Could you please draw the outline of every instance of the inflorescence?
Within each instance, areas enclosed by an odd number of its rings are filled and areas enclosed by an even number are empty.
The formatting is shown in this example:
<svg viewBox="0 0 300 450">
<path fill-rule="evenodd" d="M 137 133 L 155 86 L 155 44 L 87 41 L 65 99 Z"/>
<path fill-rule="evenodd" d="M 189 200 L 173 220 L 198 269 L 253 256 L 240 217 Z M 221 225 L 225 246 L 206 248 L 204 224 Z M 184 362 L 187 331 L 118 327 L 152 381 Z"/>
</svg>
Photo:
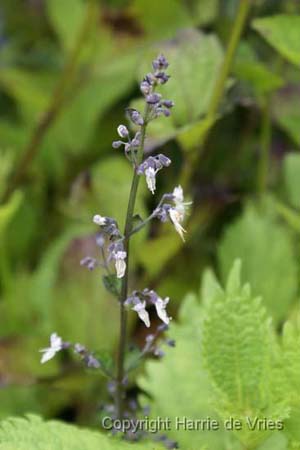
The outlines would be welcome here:
<svg viewBox="0 0 300 450">
<path fill-rule="evenodd" d="M 135 290 L 126 298 L 121 298 L 120 288 L 116 281 L 122 282 L 123 278 L 127 275 L 127 247 L 125 243 L 131 235 L 137 232 L 153 219 L 172 223 L 176 231 L 184 242 L 185 231 L 182 224 L 186 216 L 187 209 L 190 203 L 184 201 L 183 188 L 179 184 L 172 192 L 164 194 L 157 205 L 149 216 L 125 232 L 126 236 L 121 232 L 117 221 L 113 218 L 96 214 L 93 218 L 93 223 L 99 227 L 99 231 L 96 237 L 96 244 L 100 250 L 101 259 L 87 256 L 81 260 L 81 265 L 91 270 L 101 267 L 106 271 L 106 277 L 114 282 L 114 293 L 123 306 L 136 312 L 138 316 L 148 329 L 151 325 L 148 309 L 153 308 L 162 324 L 157 327 L 156 334 L 149 334 L 146 339 L 145 345 L 140 354 L 142 356 L 151 354 L 157 357 L 163 356 L 163 352 L 155 343 L 158 333 L 164 332 L 170 323 L 171 318 L 168 314 L 166 309 L 169 302 L 169 296 L 163 299 L 153 290 L 146 288 L 142 290 Z M 161 94 L 157 91 L 161 85 L 167 83 L 170 77 L 166 72 L 169 64 L 163 55 L 159 55 L 152 63 L 153 70 L 144 77 L 140 84 L 140 90 L 144 98 L 145 105 L 144 114 L 133 108 L 126 108 L 126 115 L 131 125 L 129 128 L 121 123 L 117 128 L 117 132 L 120 139 L 113 142 L 112 146 L 115 150 L 124 147 L 124 154 L 131 164 L 134 172 L 134 177 L 145 176 L 147 186 L 151 193 L 155 195 L 156 187 L 156 177 L 158 172 L 170 166 L 172 160 L 162 153 L 145 157 L 144 142 L 148 124 L 160 116 L 169 117 L 174 104 L 171 100 L 163 98 Z M 103 368 L 101 362 L 81 344 L 71 344 L 62 340 L 57 334 L 53 333 L 50 338 L 50 347 L 41 350 L 43 354 L 41 362 L 44 363 L 54 357 L 59 351 L 70 348 L 82 359 L 86 366 L 98 369 Z M 174 341 L 170 339 L 164 342 L 171 347 L 175 345 Z M 117 380 L 111 376 L 112 386 Z"/>
</svg>

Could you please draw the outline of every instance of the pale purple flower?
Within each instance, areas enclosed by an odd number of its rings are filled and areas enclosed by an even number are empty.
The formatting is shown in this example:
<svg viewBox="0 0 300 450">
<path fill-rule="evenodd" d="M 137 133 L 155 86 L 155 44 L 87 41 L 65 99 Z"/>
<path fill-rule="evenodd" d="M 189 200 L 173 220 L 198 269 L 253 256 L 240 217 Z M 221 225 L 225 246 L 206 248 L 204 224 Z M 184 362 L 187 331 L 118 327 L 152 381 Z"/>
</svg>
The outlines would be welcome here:
<svg viewBox="0 0 300 450">
<path fill-rule="evenodd" d="M 156 173 L 164 167 L 168 167 L 171 163 L 171 160 L 164 155 L 160 154 L 156 156 L 151 156 L 147 158 L 139 165 L 136 172 L 140 175 L 144 174 L 146 178 L 146 182 L 148 187 L 150 191 L 154 194 L 156 187 Z"/>
<path fill-rule="evenodd" d="M 140 126 L 144 125 L 144 120 L 140 112 L 133 108 L 126 108 L 126 112 L 129 119 L 135 124 Z"/>
<path fill-rule="evenodd" d="M 129 133 L 129 132 L 126 126 L 121 124 L 121 125 L 118 126 L 117 131 L 119 135 L 121 138 L 125 138 L 128 137 Z"/>
<path fill-rule="evenodd" d="M 80 260 L 80 265 L 86 267 L 91 271 L 92 271 L 99 265 L 98 261 L 94 258 L 89 256 L 87 256 Z"/>
<path fill-rule="evenodd" d="M 164 55 L 160 54 L 152 63 L 153 69 L 157 71 L 157 70 L 161 70 L 166 69 L 168 68 L 169 64 Z"/>
</svg>

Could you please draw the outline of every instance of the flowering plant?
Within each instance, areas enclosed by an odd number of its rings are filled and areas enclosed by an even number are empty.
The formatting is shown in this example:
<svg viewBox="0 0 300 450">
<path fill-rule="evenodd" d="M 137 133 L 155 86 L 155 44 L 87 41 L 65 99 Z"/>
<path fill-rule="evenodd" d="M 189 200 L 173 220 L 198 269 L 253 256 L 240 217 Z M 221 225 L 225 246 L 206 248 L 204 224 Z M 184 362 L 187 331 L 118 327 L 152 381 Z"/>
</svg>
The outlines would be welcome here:
<svg viewBox="0 0 300 450">
<path fill-rule="evenodd" d="M 130 238 L 153 219 L 171 223 L 183 241 L 186 230 L 182 226 L 189 203 L 184 201 L 183 190 L 181 186 L 175 187 L 171 193 L 164 194 L 153 211 L 145 220 L 140 219 L 135 226 L 135 204 L 141 177 L 145 177 L 146 184 L 151 193 L 155 195 L 156 185 L 156 177 L 159 171 L 170 166 L 171 160 L 166 156 L 161 154 L 150 156 L 145 155 L 145 142 L 148 124 L 160 116 L 169 117 L 174 104 L 171 100 L 163 99 L 161 94 L 157 91 L 161 85 L 168 82 L 169 76 L 165 71 L 168 67 L 168 63 L 164 55 L 159 55 L 152 63 L 153 70 L 145 76 L 140 85 L 140 90 L 144 97 L 145 108 L 143 114 L 134 108 L 126 108 L 126 116 L 133 126 L 137 128 L 133 136 L 128 127 L 122 124 L 118 126 L 117 132 L 121 140 L 113 141 L 112 148 L 117 149 L 123 147 L 125 156 L 129 161 L 133 170 L 133 174 L 128 203 L 124 232 L 121 231 L 115 218 L 94 214 L 93 223 L 99 227 L 99 231 L 96 237 L 96 245 L 100 248 L 101 259 L 87 256 L 81 260 L 81 265 L 93 270 L 99 267 L 105 270 L 104 282 L 106 287 L 117 299 L 120 309 L 120 329 L 118 351 L 116 366 L 116 373 L 112 373 L 101 359 L 96 357 L 80 343 L 73 344 L 66 342 L 54 332 L 50 338 L 50 347 L 42 350 L 42 363 L 47 362 L 62 350 L 72 348 L 81 358 L 88 367 L 101 370 L 104 374 L 110 378 L 109 390 L 113 397 L 115 403 L 110 406 L 111 415 L 120 420 L 132 413 L 132 407 L 126 398 L 126 388 L 128 377 L 128 371 L 137 364 L 132 364 L 129 368 L 125 368 L 127 325 L 127 313 L 128 309 L 135 311 L 140 319 L 148 329 L 151 325 L 149 307 L 154 306 L 157 315 L 162 323 L 157 328 L 155 333 L 147 335 L 144 347 L 138 356 L 137 361 L 150 354 L 159 357 L 163 355 L 162 351 L 156 344 L 156 338 L 167 329 L 171 319 L 167 311 L 169 297 L 161 298 L 157 292 L 148 288 L 128 292 Z M 171 347 L 175 345 L 175 341 L 166 339 L 165 342 Z"/>
</svg>

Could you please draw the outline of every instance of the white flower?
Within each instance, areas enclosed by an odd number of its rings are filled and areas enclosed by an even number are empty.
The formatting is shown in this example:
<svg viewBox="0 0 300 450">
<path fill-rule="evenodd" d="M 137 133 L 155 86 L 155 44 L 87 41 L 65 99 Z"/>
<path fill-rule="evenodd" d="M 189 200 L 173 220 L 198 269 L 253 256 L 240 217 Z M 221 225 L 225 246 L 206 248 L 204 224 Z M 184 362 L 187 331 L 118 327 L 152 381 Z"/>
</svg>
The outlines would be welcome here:
<svg viewBox="0 0 300 450">
<path fill-rule="evenodd" d="M 147 185 L 149 189 L 152 193 L 153 194 L 155 193 L 156 185 L 156 176 L 157 170 L 151 167 L 148 167 L 145 171 L 145 173 Z"/>
<path fill-rule="evenodd" d="M 168 317 L 166 310 L 166 305 L 167 305 L 169 301 L 169 297 L 167 297 L 163 300 L 162 298 L 158 297 L 155 303 L 156 311 L 158 316 L 164 323 L 168 325 L 171 319 L 171 317 Z"/>
<path fill-rule="evenodd" d="M 63 343 L 62 338 L 57 335 L 57 333 L 52 333 L 50 337 L 50 347 L 41 350 L 39 351 L 43 353 L 41 360 L 42 364 L 48 361 L 53 358 L 56 354 L 57 352 L 61 351 L 63 347 Z"/>
<path fill-rule="evenodd" d="M 184 242 L 184 234 L 186 231 L 182 226 L 181 224 L 183 221 L 185 217 L 187 206 L 191 204 L 191 202 L 184 202 L 183 190 L 181 186 L 180 185 L 176 187 L 175 187 L 173 191 L 173 200 L 175 205 L 174 207 L 169 209 L 169 215 L 171 220 L 174 225 L 176 230 Z"/>
<path fill-rule="evenodd" d="M 100 216 L 102 215 L 96 214 L 98 215 L 94 215 L 93 220 L 94 223 L 100 226 L 104 226 L 106 223 L 106 217 Z"/>
<path fill-rule="evenodd" d="M 114 254 L 116 273 L 117 271 L 117 278 L 121 278 L 125 275 L 126 267 L 126 263 L 125 261 L 127 254 L 125 251 L 118 251 Z"/>
<path fill-rule="evenodd" d="M 184 213 L 183 213 L 175 207 L 176 208 L 170 208 L 169 211 L 169 215 L 171 220 L 174 225 L 175 229 L 178 233 L 182 239 L 184 241 L 185 241 L 184 237 L 184 233 L 187 231 L 182 227 L 181 223 L 184 217 Z"/>
<path fill-rule="evenodd" d="M 175 204 L 182 204 L 184 199 L 183 194 L 183 190 L 181 186 L 180 185 L 176 187 L 175 187 L 173 191 L 174 200 Z"/>
<path fill-rule="evenodd" d="M 145 300 L 144 302 L 137 303 L 132 309 L 132 310 L 136 311 L 139 317 L 149 329 L 150 326 L 150 322 L 149 315 L 146 309 L 145 310 L 146 304 Z"/>
</svg>

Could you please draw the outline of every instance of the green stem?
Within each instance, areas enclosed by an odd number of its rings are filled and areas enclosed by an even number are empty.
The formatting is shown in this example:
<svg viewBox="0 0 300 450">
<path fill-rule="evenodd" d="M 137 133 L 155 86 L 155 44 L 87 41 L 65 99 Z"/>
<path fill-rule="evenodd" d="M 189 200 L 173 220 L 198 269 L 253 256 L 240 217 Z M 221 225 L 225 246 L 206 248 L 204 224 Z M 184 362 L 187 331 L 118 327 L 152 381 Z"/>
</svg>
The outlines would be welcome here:
<svg viewBox="0 0 300 450">
<path fill-rule="evenodd" d="M 128 295 L 128 285 L 129 263 L 130 240 L 133 224 L 133 219 L 135 203 L 139 184 L 140 176 L 134 170 L 128 204 L 126 218 L 124 234 L 124 249 L 127 253 L 126 262 L 126 271 L 122 280 L 122 283 L 120 297 L 120 328 L 118 349 L 116 382 L 117 382 L 116 398 L 117 418 L 121 420 L 123 419 L 124 409 L 124 365 L 126 345 L 127 319 L 127 312 L 124 303 Z M 144 146 L 147 123 L 149 108 L 150 107 L 146 106 L 144 117 L 144 123 L 141 129 L 141 143 L 137 157 L 137 163 L 142 162 L 144 151 Z"/>
<path fill-rule="evenodd" d="M 131 238 L 131 236 L 139 231 L 145 226 L 154 218 L 156 217 L 156 212 L 160 207 L 165 199 L 165 195 L 163 195 L 157 206 L 154 210 L 152 214 L 149 216 L 143 221 L 130 231 L 129 235 Z"/>
<path fill-rule="evenodd" d="M 251 0 L 240 0 L 239 6 L 235 20 L 233 26 L 232 32 L 229 40 L 227 49 L 220 72 L 219 76 L 216 82 L 210 102 L 207 115 L 207 119 L 213 122 L 217 113 L 221 99 L 222 99 L 227 79 L 229 75 L 238 44 L 246 21 L 251 4 Z"/>
<path fill-rule="evenodd" d="M 261 128 L 260 149 L 260 153 L 258 162 L 257 177 L 257 189 L 259 194 L 261 195 L 265 193 L 267 189 L 269 168 L 270 150 L 272 134 L 272 130 L 270 112 L 270 103 L 269 98 L 266 98 L 262 110 L 262 124 Z"/>
<path fill-rule="evenodd" d="M 195 168 L 199 167 L 198 162 L 202 153 L 206 139 L 212 127 L 216 120 L 219 106 L 223 96 L 227 81 L 244 26 L 251 6 L 251 0 L 240 0 L 238 10 L 235 19 L 223 62 L 211 96 L 205 121 L 207 122 L 207 126 L 200 139 L 199 146 L 199 150 L 194 152 L 189 152 L 189 159 L 187 160 L 182 172 L 181 179 L 181 184 L 185 187 L 189 183 Z"/>
</svg>

